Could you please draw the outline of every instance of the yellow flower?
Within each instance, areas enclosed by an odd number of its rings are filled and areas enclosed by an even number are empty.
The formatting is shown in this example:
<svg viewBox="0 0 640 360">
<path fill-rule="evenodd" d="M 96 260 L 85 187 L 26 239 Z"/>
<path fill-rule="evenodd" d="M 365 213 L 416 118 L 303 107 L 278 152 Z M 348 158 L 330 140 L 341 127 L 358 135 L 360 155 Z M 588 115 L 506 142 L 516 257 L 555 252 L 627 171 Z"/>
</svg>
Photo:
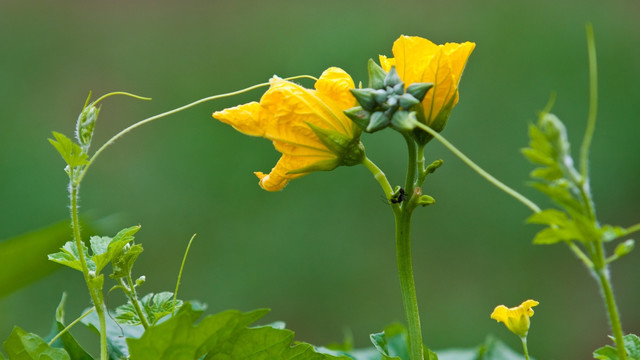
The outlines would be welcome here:
<svg viewBox="0 0 640 360">
<path fill-rule="evenodd" d="M 213 117 L 232 126 L 237 130 L 247 135 L 263 137 L 273 141 L 274 147 L 283 155 L 270 173 L 254 172 L 260 180 L 259 185 L 267 191 L 278 191 L 285 187 L 290 180 L 303 176 L 312 171 L 332 170 L 341 165 L 355 165 L 361 163 L 364 155 L 363 148 L 359 140 L 360 130 L 351 120 L 344 115 L 343 111 L 354 106 L 356 100 L 350 92 L 354 87 L 353 79 L 341 69 L 333 67 L 326 70 L 315 83 L 315 91 L 274 76 L 270 81 L 270 87 L 262 97 L 259 103 L 253 102 L 213 113 Z"/>
<path fill-rule="evenodd" d="M 537 306 L 539 302 L 532 300 L 527 300 L 518 306 L 513 308 L 508 308 L 504 305 L 500 305 L 495 308 L 491 315 L 491 318 L 504 323 L 510 331 L 522 338 L 526 337 L 530 326 L 530 318 L 534 313 L 532 307 Z"/>
<path fill-rule="evenodd" d="M 468 58 L 475 47 L 475 43 L 467 42 L 461 44 L 455 43 L 447 43 L 443 45 L 437 45 L 426 39 L 419 37 L 403 35 L 395 41 L 392 50 L 395 58 L 390 58 L 380 55 L 381 67 L 387 72 L 394 64 L 400 77 L 405 82 L 405 87 L 417 82 L 433 83 L 433 87 L 426 95 L 422 102 L 424 114 L 418 114 L 418 119 L 422 117 L 428 126 L 439 132 L 444 128 L 451 111 L 458 101 L 458 84 Z"/>
</svg>

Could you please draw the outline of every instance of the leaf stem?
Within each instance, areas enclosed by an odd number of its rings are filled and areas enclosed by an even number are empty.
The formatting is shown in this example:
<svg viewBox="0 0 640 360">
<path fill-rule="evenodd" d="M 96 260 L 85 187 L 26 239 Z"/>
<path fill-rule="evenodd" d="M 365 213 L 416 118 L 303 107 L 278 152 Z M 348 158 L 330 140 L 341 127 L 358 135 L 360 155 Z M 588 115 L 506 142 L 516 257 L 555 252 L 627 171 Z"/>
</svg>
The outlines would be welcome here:
<svg viewBox="0 0 640 360">
<path fill-rule="evenodd" d="M 537 205 L 527 198 L 508 186 L 498 180 L 476 164 L 436 131 L 421 123 L 415 122 L 415 126 L 419 127 L 434 137 L 455 155 L 477 173 L 495 186 L 522 203 L 534 212 L 540 212 L 541 210 Z"/>
<path fill-rule="evenodd" d="M 387 199 L 389 201 L 393 193 L 393 190 L 390 184 L 383 171 L 374 163 L 367 157 L 365 156 L 362 163 L 373 175 L 375 179 L 381 187 Z M 392 204 L 393 206 L 397 208 L 397 204 Z"/>
<path fill-rule="evenodd" d="M 640 231 L 640 223 L 638 223 L 625 229 L 627 235 L 635 232 Z"/>
<path fill-rule="evenodd" d="M 83 314 L 68 325 L 49 341 L 48 344 L 50 346 L 59 338 L 65 333 L 67 332 L 80 321 L 85 317 L 87 316 L 95 310 L 95 307 L 92 307 Z"/>
<path fill-rule="evenodd" d="M 592 24 L 588 23 L 586 26 L 588 52 L 589 66 L 589 87 L 590 93 L 588 118 L 587 125 L 580 151 L 580 170 L 582 177 L 582 182 L 586 182 L 588 178 L 588 160 L 589 148 L 592 140 L 596 122 L 598 100 L 597 81 L 597 66 L 596 51 L 593 28 Z"/>
<path fill-rule="evenodd" d="M 172 316 L 174 316 L 176 307 L 178 291 L 183 271 L 187 256 L 189 252 L 192 243 L 197 234 L 194 234 L 189 241 L 183 257 L 183 258 L 179 272 L 175 290 L 174 292 L 174 296 L 172 312 Z"/>
</svg>

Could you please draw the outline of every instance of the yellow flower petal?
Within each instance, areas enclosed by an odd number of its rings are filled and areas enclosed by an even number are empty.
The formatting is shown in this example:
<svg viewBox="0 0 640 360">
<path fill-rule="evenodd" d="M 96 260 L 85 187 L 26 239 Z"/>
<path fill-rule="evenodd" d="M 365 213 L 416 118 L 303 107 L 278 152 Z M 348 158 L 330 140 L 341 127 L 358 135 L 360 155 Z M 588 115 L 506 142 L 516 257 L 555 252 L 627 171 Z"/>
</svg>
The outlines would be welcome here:
<svg viewBox="0 0 640 360">
<path fill-rule="evenodd" d="M 539 302 L 532 300 L 526 300 L 518 306 L 513 308 L 508 308 L 504 305 L 500 305 L 495 308 L 491 315 L 491 318 L 499 322 L 503 322 L 511 332 L 521 337 L 526 337 L 530 326 L 530 318 L 534 313 L 532 307 L 537 306 Z"/>
<path fill-rule="evenodd" d="M 417 82 L 434 83 L 433 87 L 427 94 L 422 102 L 426 124 L 438 131 L 443 129 L 450 111 L 458 103 L 458 84 L 468 58 L 475 47 L 475 43 L 467 42 L 461 44 L 449 43 L 442 45 L 437 45 L 426 39 L 414 36 L 403 36 L 395 41 L 392 50 L 395 58 L 380 57 L 381 65 L 386 72 L 395 65 L 400 77 L 405 82 L 405 87 Z"/>
<path fill-rule="evenodd" d="M 354 87 L 352 78 L 340 68 L 330 68 L 324 72 L 315 85 L 316 90 L 307 89 L 297 84 L 274 76 L 270 81 L 270 87 L 258 103 L 254 102 L 214 113 L 213 117 L 231 125 L 236 129 L 248 135 L 259 136 L 272 140 L 275 148 L 283 155 L 268 175 L 261 172 L 254 173 L 260 180 L 260 186 L 269 191 L 280 191 L 290 180 L 302 176 L 311 171 L 330 170 L 345 163 L 341 160 L 349 155 L 337 150 L 343 148 L 345 153 L 351 151 L 350 147 L 327 147 L 315 132 L 320 129 L 329 133 L 336 134 L 336 138 L 347 139 L 348 144 L 359 144 L 359 133 L 352 123 L 342 112 L 355 105 L 355 100 L 349 90 Z"/>
</svg>

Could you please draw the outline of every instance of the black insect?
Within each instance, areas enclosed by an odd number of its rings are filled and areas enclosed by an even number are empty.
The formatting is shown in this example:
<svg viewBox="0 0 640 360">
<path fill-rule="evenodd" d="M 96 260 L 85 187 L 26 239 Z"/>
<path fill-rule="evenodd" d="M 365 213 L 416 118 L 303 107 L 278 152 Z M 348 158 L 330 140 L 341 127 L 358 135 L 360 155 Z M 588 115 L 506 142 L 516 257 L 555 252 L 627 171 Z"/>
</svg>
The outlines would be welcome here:
<svg viewBox="0 0 640 360">
<path fill-rule="evenodd" d="M 405 190 L 403 188 L 399 188 L 397 192 L 394 193 L 390 200 L 391 203 L 393 204 L 397 204 L 402 202 L 405 200 L 406 196 Z"/>
</svg>

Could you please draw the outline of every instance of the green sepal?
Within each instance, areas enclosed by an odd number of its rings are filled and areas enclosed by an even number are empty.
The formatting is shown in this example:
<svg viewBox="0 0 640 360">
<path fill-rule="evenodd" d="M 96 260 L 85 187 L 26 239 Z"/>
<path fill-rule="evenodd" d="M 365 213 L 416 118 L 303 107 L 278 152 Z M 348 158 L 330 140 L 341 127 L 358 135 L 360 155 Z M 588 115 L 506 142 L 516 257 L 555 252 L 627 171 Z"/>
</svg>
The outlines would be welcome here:
<svg viewBox="0 0 640 360">
<path fill-rule="evenodd" d="M 364 156 L 364 148 L 359 140 L 360 132 L 355 133 L 353 137 L 349 137 L 338 132 L 318 127 L 310 123 L 306 123 L 314 132 L 323 144 L 333 153 L 338 157 L 336 165 L 330 168 L 320 170 L 331 170 L 337 166 L 352 166 L 362 163 Z"/>
<path fill-rule="evenodd" d="M 406 89 L 406 93 L 410 94 L 411 95 L 420 102 L 422 102 L 427 93 L 434 85 L 433 83 L 428 83 L 422 82 L 420 83 L 413 83 L 409 85 Z"/>
<path fill-rule="evenodd" d="M 369 59 L 368 64 L 369 88 L 378 89 L 382 89 L 384 86 L 384 81 L 387 74 L 382 67 L 377 64 L 373 59 Z"/>
<path fill-rule="evenodd" d="M 372 133 L 385 128 L 389 125 L 391 120 L 389 118 L 384 112 L 380 111 L 376 111 L 371 115 L 369 124 L 365 130 L 367 133 Z"/>
<path fill-rule="evenodd" d="M 50 347 L 42 338 L 37 335 L 32 333 L 28 333 L 22 329 L 16 326 L 11 333 L 8 339 L 3 344 L 4 348 L 10 360 L 39 360 L 43 359 L 60 360 L 70 360 L 69 354 L 63 349 Z"/>
<path fill-rule="evenodd" d="M 391 120 L 392 127 L 402 133 L 408 132 L 412 131 L 415 127 L 416 120 L 414 112 L 410 112 L 403 110 L 397 110 L 394 114 Z"/>
<path fill-rule="evenodd" d="M 56 132 L 52 132 L 55 139 L 48 139 L 50 143 L 54 146 L 68 166 L 73 167 L 81 166 L 88 164 L 88 156 L 86 152 L 84 152 L 80 146 L 72 141 L 67 137 L 63 134 Z"/>
<path fill-rule="evenodd" d="M 366 89 L 350 89 L 350 91 L 360 105 L 364 110 L 371 111 L 375 108 L 377 104 L 374 98 L 373 90 L 368 88 Z"/>
<path fill-rule="evenodd" d="M 358 126 L 363 130 L 367 128 L 369 124 L 371 114 L 360 106 L 357 106 L 344 111 L 343 113 L 350 119 Z"/>
</svg>

